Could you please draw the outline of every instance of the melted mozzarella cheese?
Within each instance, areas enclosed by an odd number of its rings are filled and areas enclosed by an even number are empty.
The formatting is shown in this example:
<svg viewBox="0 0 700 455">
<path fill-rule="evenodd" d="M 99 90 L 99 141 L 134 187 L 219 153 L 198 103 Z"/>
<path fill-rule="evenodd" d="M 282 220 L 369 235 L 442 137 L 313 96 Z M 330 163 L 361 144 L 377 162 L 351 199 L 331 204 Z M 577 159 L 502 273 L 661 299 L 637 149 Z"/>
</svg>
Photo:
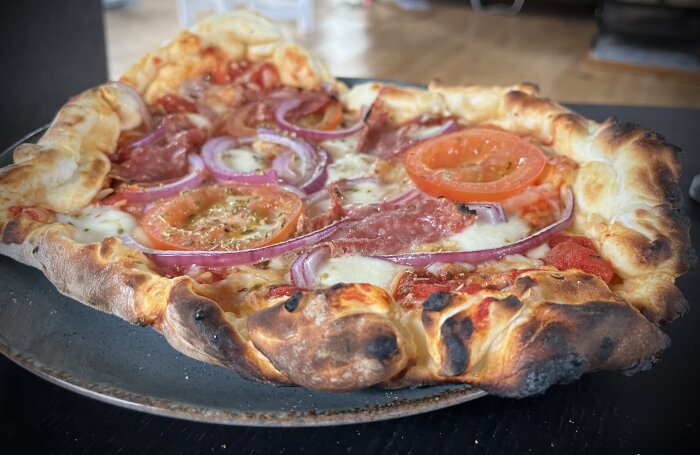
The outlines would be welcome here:
<svg viewBox="0 0 700 455">
<path fill-rule="evenodd" d="M 371 176 L 374 176 L 374 165 L 377 159 L 371 155 L 350 153 L 349 154 L 341 156 L 334 160 L 332 164 L 328 166 L 328 181 L 330 182 L 342 179 L 352 179 Z"/>
<path fill-rule="evenodd" d="M 543 243 L 543 244 L 528 251 L 525 255 L 529 258 L 536 259 L 543 259 L 548 253 L 550 249 L 549 245 L 547 243 Z"/>
<path fill-rule="evenodd" d="M 127 213 L 109 206 L 100 206 L 94 205 L 86 208 L 75 216 L 59 214 L 58 221 L 72 225 L 76 231 L 75 240 L 80 243 L 92 243 L 99 242 L 104 238 L 108 236 L 115 236 L 123 234 L 132 234 L 138 223 L 134 217 Z"/>
<path fill-rule="evenodd" d="M 259 154 L 251 150 L 240 148 L 235 148 L 224 151 L 221 156 L 224 165 L 233 170 L 239 172 L 253 172 L 260 171 L 264 168 L 264 164 Z"/>
<path fill-rule="evenodd" d="M 343 205 L 367 204 L 380 201 L 392 188 L 387 185 L 370 182 L 363 182 L 355 185 L 351 188 L 342 191 L 343 197 Z"/>
<path fill-rule="evenodd" d="M 359 134 L 358 134 L 344 138 L 328 140 L 322 142 L 322 146 L 331 156 L 335 160 L 340 158 L 348 154 L 353 154 L 357 153 L 357 149 L 359 142 Z"/>
<path fill-rule="evenodd" d="M 461 232 L 446 238 L 445 240 L 450 247 L 454 246 L 456 250 L 465 251 L 473 251 L 501 247 L 515 242 L 527 236 L 530 231 L 530 226 L 520 218 L 513 216 L 506 223 L 491 224 L 486 222 L 478 221 Z"/>
<path fill-rule="evenodd" d="M 330 259 L 319 269 L 319 281 L 322 286 L 331 286 L 337 283 L 369 283 L 383 288 L 388 289 L 394 277 L 403 267 L 394 264 L 390 262 L 378 259 L 356 255 L 348 255 Z"/>
</svg>

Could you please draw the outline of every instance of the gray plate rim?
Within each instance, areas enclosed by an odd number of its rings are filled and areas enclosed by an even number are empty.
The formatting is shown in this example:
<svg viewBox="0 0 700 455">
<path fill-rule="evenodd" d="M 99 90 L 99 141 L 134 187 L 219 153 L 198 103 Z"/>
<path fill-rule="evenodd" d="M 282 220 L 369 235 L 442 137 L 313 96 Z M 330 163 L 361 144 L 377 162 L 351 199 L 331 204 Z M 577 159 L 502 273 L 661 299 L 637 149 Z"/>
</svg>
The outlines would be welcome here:
<svg viewBox="0 0 700 455">
<path fill-rule="evenodd" d="M 328 411 L 289 411 L 269 412 L 252 410 L 247 412 L 211 408 L 158 398 L 134 392 L 112 385 L 94 383 L 65 371 L 50 368 L 44 365 L 28 351 L 24 353 L 17 350 L 0 334 L 0 353 L 21 367 L 58 386 L 96 400 L 125 408 L 157 415 L 207 423 L 269 427 L 288 427 L 319 426 L 360 423 L 392 419 L 414 415 L 441 409 L 459 404 L 485 396 L 486 392 L 464 385 L 460 385 L 453 388 L 435 390 L 430 387 L 424 387 L 425 394 L 417 398 L 399 399 L 385 404 L 360 406 Z M 0 160 L 5 160 L 19 144 L 38 138 L 49 126 L 45 125 L 25 135 L 0 154 Z M 339 78 L 349 86 L 370 80 L 352 78 Z M 402 85 L 414 86 L 415 84 L 393 82 Z"/>
</svg>

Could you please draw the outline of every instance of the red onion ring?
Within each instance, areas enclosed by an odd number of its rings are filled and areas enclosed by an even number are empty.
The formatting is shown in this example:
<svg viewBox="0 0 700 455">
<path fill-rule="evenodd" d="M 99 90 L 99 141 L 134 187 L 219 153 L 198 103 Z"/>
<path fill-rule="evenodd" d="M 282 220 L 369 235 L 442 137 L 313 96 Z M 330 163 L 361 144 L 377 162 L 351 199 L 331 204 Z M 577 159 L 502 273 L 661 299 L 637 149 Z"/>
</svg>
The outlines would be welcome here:
<svg viewBox="0 0 700 455">
<path fill-rule="evenodd" d="M 558 221 L 517 242 L 502 247 L 483 250 L 469 251 L 410 253 L 391 255 L 381 255 L 373 257 L 403 265 L 417 267 L 425 267 L 433 263 L 452 263 L 459 262 L 476 264 L 491 260 L 496 260 L 508 255 L 522 254 L 546 242 L 568 227 L 573 222 L 574 204 L 574 196 L 571 190 L 567 189 L 564 213 Z"/>
<path fill-rule="evenodd" d="M 118 87 L 124 90 L 135 100 L 137 104 L 142 117 L 142 121 L 143 123 L 149 131 L 153 128 L 153 120 L 147 107 L 142 97 L 138 91 L 130 85 L 125 83 L 121 81 L 112 81 L 107 84 Z"/>
<path fill-rule="evenodd" d="M 318 272 L 322 263 L 330 257 L 330 251 L 328 247 L 320 247 L 301 253 L 292 264 L 290 270 L 291 283 L 295 286 L 301 288 L 312 288 L 316 286 L 318 282 Z"/>
<path fill-rule="evenodd" d="M 165 128 L 161 125 L 149 133 L 143 136 L 139 139 L 135 141 L 128 145 L 129 148 L 144 147 L 160 140 L 165 134 Z"/>
<path fill-rule="evenodd" d="M 275 172 L 270 170 L 261 173 L 257 172 L 237 172 L 227 167 L 223 162 L 222 155 L 224 151 L 241 145 L 253 143 L 255 139 L 251 137 L 235 138 L 225 136 L 209 139 L 202 147 L 202 157 L 209 171 L 215 178 L 218 182 L 234 182 L 242 184 L 258 185 L 261 184 L 277 184 L 278 178 Z"/>
<path fill-rule="evenodd" d="M 282 151 L 272 162 L 272 168 L 283 181 L 290 182 L 299 182 L 303 179 L 303 175 L 299 175 L 293 168 L 292 163 L 295 153 L 288 149 Z"/>
<path fill-rule="evenodd" d="M 215 267 L 254 264 L 290 252 L 314 245 L 336 232 L 346 222 L 340 221 L 317 231 L 272 245 L 252 249 L 233 251 L 183 251 L 159 250 L 145 247 L 137 242 L 128 234 L 119 236 L 125 246 L 141 251 L 148 256 L 157 264 L 161 266 L 184 266 L 197 265 L 207 267 Z"/>
<path fill-rule="evenodd" d="M 310 194 L 315 192 L 323 188 L 328 177 L 328 165 L 330 161 L 328 153 L 324 150 L 319 150 L 319 160 L 311 176 L 305 184 L 301 185 L 301 189 Z"/>
<path fill-rule="evenodd" d="M 140 190 L 128 190 L 118 193 L 131 203 L 145 203 L 175 195 L 185 189 L 196 187 L 200 184 L 203 178 L 204 163 L 198 155 L 192 154 L 188 156 L 188 161 L 190 165 L 190 172 L 182 178 L 174 182 L 162 185 L 150 187 Z"/>
<path fill-rule="evenodd" d="M 291 185 L 283 184 L 278 184 L 279 187 L 285 191 L 292 193 L 299 197 L 301 199 L 305 199 L 308 195 L 296 187 Z"/>
<path fill-rule="evenodd" d="M 496 224 L 506 222 L 508 221 L 502 206 L 500 204 L 488 203 L 466 203 L 459 206 L 466 206 L 467 208 L 476 212 L 478 218 L 488 222 L 491 224 Z"/>
<path fill-rule="evenodd" d="M 360 120 L 354 124 L 346 128 L 337 130 L 324 130 L 300 127 L 289 122 L 285 118 L 288 112 L 300 106 L 302 102 L 298 97 L 280 102 L 275 111 L 275 121 L 281 129 L 294 133 L 300 137 L 310 140 L 319 141 L 344 138 L 355 134 L 362 130 L 365 126 L 365 118 L 369 109 L 363 107 L 360 116 Z"/>
<path fill-rule="evenodd" d="M 301 163 L 301 172 L 299 177 L 287 182 L 300 188 L 308 194 L 315 192 L 322 188 L 327 178 L 327 167 L 330 161 L 327 153 L 323 150 L 317 150 L 308 143 L 300 139 L 294 139 L 290 137 L 282 135 L 271 130 L 262 128 L 257 130 L 259 139 L 286 147 L 300 159 Z M 291 156 L 282 152 L 272 163 L 274 169 L 281 169 L 285 164 L 291 164 Z M 288 177 L 291 175 L 298 175 L 292 170 L 288 168 L 289 172 L 284 172 Z"/>
<path fill-rule="evenodd" d="M 457 121 L 453 119 L 449 119 L 438 126 L 428 126 L 411 124 L 404 127 L 406 136 L 413 141 L 410 145 L 451 132 L 455 131 L 459 129 L 459 125 Z"/>
</svg>

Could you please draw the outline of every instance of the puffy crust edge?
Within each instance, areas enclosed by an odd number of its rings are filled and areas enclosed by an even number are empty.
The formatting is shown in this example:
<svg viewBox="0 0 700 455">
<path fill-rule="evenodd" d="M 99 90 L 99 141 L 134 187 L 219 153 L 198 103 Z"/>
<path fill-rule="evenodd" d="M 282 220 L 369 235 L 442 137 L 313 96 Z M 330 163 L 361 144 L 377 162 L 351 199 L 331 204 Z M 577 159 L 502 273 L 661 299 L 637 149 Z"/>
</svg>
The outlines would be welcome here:
<svg viewBox="0 0 700 455">
<path fill-rule="evenodd" d="M 116 237 L 106 237 L 101 243 L 79 244 L 71 239 L 72 228 L 59 224 L 40 225 L 24 215 L 20 215 L 4 230 L 0 253 L 25 264 L 40 269 L 59 292 L 101 311 L 118 316 L 131 323 L 152 327 L 159 331 L 174 348 L 196 359 L 232 369 L 244 377 L 270 383 L 289 384 L 289 380 L 277 370 L 227 318 L 220 306 L 211 300 L 195 293 L 193 280 L 187 276 L 168 279 L 155 273 L 149 260 L 141 253 L 126 247 Z"/>
<path fill-rule="evenodd" d="M 192 280 L 186 277 L 168 279 L 159 276 L 145 256 L 123 246 L 118 239 L 109 236 L 100 243 L 83 245 L 72 240 L 70 227 L 58 224 L 42 224 L 23 214 L 3 223 L 1 253 L 42 270 L 59 291 L 97 309 L 120 316 L 130 322 L 154 326 L 178 350 L 201 360 L 233 369 L 246 377 L 277 383 L 291 383 L 257 348 L 266 344 L 264 340 L 232 323 L 215 302 L 194 292 Z M 113 86 L 103 86 L 76 97 L 62 109 L 48 132 L 37 145 L 18 148 L 15 155 L 16 163 L 0 173 L 0 188 L 12 188 L 13 194 L 2 192 L 5 210 L 12 203 L 45 205 L 59 211 L 75 211 L 88 203 L 81 200 L 68 207 L 47 199 L 41 188 L 58 188 L 69 182 L 86 185 L 91 192 L 88 202 L 102 186 L 101 169 L 90 173 L 91 165 L 81 166 L 81 159 L 99 162 L 99 157 L 114 149 L 120 130 L 140 124 L 138 108 L 123 90 Z M 606 126 L 583 119 L 553 103 L 537 97 L 535 88 L 528 84 L 507 88 L 453 88 L 432 84 L 428 92 L 388 90 L 385 95 L 395 111 L 404 115 L 421 111 L 428 102 L 427 112 L 445 112 L 472 122 L 491 124 L 538 137 L 559 152 L 576 158 L 577 153 L 592 162 L 589 140 Z M 178 77 L 186 78 L 204 42 L 219 43 L 221 51 L 234 52 L 241 37 L 196 28 L 182 33 L 174 43 L 148 56 L 128 72 L 124 80 L 135 85 L 147 98 L 156 96 Z M 389 373 L 377 373 L 365 386 L 378 379 L 391 385 L 398 376 L 408 380 L 413 351 L 421 349 L 411 339 L 411 329 L 393 314 L 376 310 L 368 313 L 370 333 L 381 335 L 368 345 L 359 340 L 363 352 L 383 364 L 390 365 Z M 642 271 L 664 269 L 665 290 L 656 294 L 661 301 L 668 302 L 678 297 L 672 281 L 691 263 L 675 265 L 678 250 L 691 251 L 686 236 L 671 245 L 672 255 L 659 254 L 650 259 L 628 259 Z M 599 146 L 604 165 L 619 156 L 645 157 L 663 141 L 635 130 L 637 135 L 604 133 L 613 138 L 602 144 L 621 144 L 625 146 Z M 675 209 L 673 189 L 655 193 L 648 189 L 661 181 L 676 184 L 679 167 L 661 160 L 664 171 L 650 176 L 636 197 L 648 205 L 634 208 L 649 213 L 648 204 Z M 648 219 L 634 215 L 633 230 L 651 242 L 656 241 L 664 229 L 652 212 Z M 274 58 L 275 52 L 295 52 L 301 48 L 269 41 L 248 43 L 247 49 L 257 58 Z M 675 313 L 640 294 L 637 289 L 621 289 L 629 300 L 650 308 L 646 315 L 671 318 Z M 589 221 L 604 209 L 585 199 L 578 202 L 582 216 L 577 213 L 577 227 L 587 230 Z M 299 86 L 313 79 L 316 85 L 326 77 L 323 71 L 314 69 L 312 74 L 290 70 Z M 494 387 L 489 389 L 498 394 L 517 395 L 516 388 Z M 160 55 L 168 57 L 168 67 L 153 59 Z M 300 59 L 301 67 L 309 69 L 308 60 Z M 471 382 L 490 387 L 488 383 L 470 378 Z M 363 315 L 351 314 L 355 324 Z M 629 276 L 642 278 L 633 268 Z M 281 313 L 280 304 L 269 309 Z M 603 240 L 589 234 L 601 245 Z M 255 318 L 249 328 L 257 328 Z M 673 220 L 667 230 L 677 226 Z M 426 381 L 415 379 L 410 385 Z M 18 182 L 29 181 L 24 187 Z M 683 237 L 682 226 L 677 232 Z"/>
<path fill-rule="evenodd" d="M 427 90 L 389 86 L 379 83 L 362 84 L 345 93 L 343 99 L 353 109 L 381 98 L 383 109 L 388 109 L 398 122 L 427 113 L 455 116 L 468 124 L 490 125 L 536 138 L 555 152 L 573 159 L 581 165 L 574 183 L 576 202 L 574 232 L 591 238 L 602 255 L 611 261 L 616 273 L 624 280 L 639 281 L 644 277 L 656 277 L 649 282 L 659 286 L 655 291 L 649 283 L 643 287 L 625 287 L 625 297 L 654 322 L 667 322 L 683 313 L 685 301 L 677 290 L 672 290 L 674 280 L 694 267 L 697 260 L 689 238 L 689 220 L 681 207 L 680 172 L 680 149 L 666 142 L 664 138 L 637 125 L 610 119 L 600 123 L 585 118 L 556 103 L 539 96 L 537 87 L 531 84 L 521 84 L 508 87 L 464 86 L 449 86 L 433 81 Z"/>
<path fill-rule="evenodd" d="M 199 22 L 190 29 L 180 32 L 172 42 L 146 55 L 124 73 L 120 80 L 136 88 L 143 96 L 147 103 L 152 103 L 166 93 L 175 91 L 183 81 L 216 72 L 223 63 L 232 60 L 248 59 L 252 61 L 269 61 L 277 67 L 283 84 L 307 89 L 317 87 L 323 83 L 333 84 L 342 89 L 322 62 L 314 58 L 302 47 L 286 39 L 274 23 L 261 15 L 247 10 L 239 10 L 210 17 Z"/>
</svg>

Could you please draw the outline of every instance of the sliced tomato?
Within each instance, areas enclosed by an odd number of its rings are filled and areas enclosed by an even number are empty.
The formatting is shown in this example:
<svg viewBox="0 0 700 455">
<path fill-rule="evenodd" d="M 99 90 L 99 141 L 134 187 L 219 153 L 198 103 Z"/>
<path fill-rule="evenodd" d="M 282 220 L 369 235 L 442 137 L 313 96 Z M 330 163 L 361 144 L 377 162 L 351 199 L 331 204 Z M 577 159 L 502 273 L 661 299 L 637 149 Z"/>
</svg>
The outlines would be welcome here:
<svg viewBox="0 0 700 455">
<path fill-rule="evenodd" d="M 419 189 L 433 196 L 443 196 L 459 202 L 498 201 L 516 194 L 529 185 L 542 173 L 546 163 L 546 157 L 540 149 L 514 134 L 494 129 L 480 128 L 472 128 L 444 135 L 422 142 L 410 148 L 404 156 L 404 165 L 409 175 Z"/>
<path fill-rule="evenodd" d="M 297 196 L 273 186 L 218 186 L 214 185 L 184 192 L 177 196 L 158 202 L 144 214 L 140 224 L 156 248 L 172 250 L 239 250 L 259 247 L 279 242 L 287 238 L 292 234 L 303 207 L 301 199 Z"/>
<path fill-rule="evenodd" d="M 584 246 L 576 240 L 566 240 L 553 247 L 544 258 L 544 262 L 548 265 L 553 266 L 560 270 L 578 269 L 591 274 L 598 275 L 604 282 L 609 283 L 614 275 L 614 271 L 610 261 L 600 256 L 594 249 Z M 576 237 L 576 239 L 581 239 L 581 237 Z"/>
<path fill-rule="evenodd" d="M 294 292 L 302 290 L 302 288 L 297 287 L 293 285 L 283 284 L 282 285 L 276 286 L 269 289 L 268 293 L 268 297 L 272 298 L 285 297 L 291 296 Z"/>
<path fill-rule="evenodd" d="M 555 237 L 548 241 L 549 246 L 553 248 L 554 247 L 561 243 L 567 242 L 567 241 L 576 243 L 582 246 L 595 250 L 595 247 L 592 241 L 586 237 L 580 236 L 571 236 L 562 234 Z"/>
</svg>

